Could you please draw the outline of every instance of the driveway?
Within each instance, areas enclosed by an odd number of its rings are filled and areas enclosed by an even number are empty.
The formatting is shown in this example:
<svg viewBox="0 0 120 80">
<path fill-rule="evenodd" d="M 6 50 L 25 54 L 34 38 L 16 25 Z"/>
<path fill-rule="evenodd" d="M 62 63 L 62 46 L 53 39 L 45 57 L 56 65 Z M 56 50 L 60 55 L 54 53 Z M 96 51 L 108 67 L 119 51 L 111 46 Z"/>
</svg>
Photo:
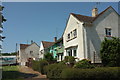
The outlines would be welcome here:
<svg viewBox="0 0 120 80">
<path fill-rule="evenodd" d="M 20 66 L 19 69 L 20 72 L 23 73 L 21 78 L 25 79 L 26 80 L 48 80 L 46 77 L 46 75 L 42 75 L 42 74 L 36 71 L 35 71 L 32 69 L 26 66 Z"/>
</svg>

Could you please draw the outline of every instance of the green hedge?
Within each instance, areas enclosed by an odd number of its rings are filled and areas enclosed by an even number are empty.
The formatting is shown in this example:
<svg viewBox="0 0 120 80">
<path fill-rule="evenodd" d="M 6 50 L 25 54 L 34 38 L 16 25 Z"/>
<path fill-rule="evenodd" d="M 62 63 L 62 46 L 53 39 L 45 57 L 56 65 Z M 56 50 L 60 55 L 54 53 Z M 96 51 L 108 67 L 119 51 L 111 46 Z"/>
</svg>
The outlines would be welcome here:
<svg viewBox="0 0 120 80">
<path fill-rule="evenodd" d="M 60 76 L 62 71 L 64 70 L 62 69 L 69 68 L 63 63 L 54 63 L 56 64 L 51 64 L 49 65 L 44 67 L 44 72 L 50 80 L 52 77 L 52 79 L 55 78 L 53 79 L 58 78 L 62 78 Z"/>
<path fill-rule="evenodd" d="M 42 60 L 38 61 L 32 61 L 32 68 L 36 71 L 38 71 L 42 73 L 43 75 L 44 73 L 44 69 L 43 71 L 44 66 L 48 65 L 48 62 L 45 60 Z"/>
<path fill-rule="evenodd" d="M 91 64 L 91 61 L 86 59 L 82 59 L 84 60 L 81 60 L 75 63 L 76 64 L 72 67 L 77 68 L 84 68 L 82 69 L 89 68 L 94 68 L 95 66 Z"/>
<path fill-rule="evenodd" d="M 40 67 L 38 66 L 40 65 L 39 61 L 34 61 L 33 59 L 32 64 L 32 69 L 36 71 L 39 71 Z"/>
<path fill-rule="evenodd" d="M 80 69 L 72 68 L 64 69 L 61 74 L 61 78 L 63 78 L 67 80 L 68 80 L 69 77 L 69 80 L 76 79 L 83 79 L 81 80 L 85 79 L 89 79 L 102 80 L 103 78 L 106 79 L 110 79 L 114 78 L 118 80 L 118 77 L 120 80 L 119 76 L 120 78 L 120 74 L 119 70 L 120 72 L 120 67 L 108 67 L 104 68 L 100 68 L 88 69 Z"/>
</svg>

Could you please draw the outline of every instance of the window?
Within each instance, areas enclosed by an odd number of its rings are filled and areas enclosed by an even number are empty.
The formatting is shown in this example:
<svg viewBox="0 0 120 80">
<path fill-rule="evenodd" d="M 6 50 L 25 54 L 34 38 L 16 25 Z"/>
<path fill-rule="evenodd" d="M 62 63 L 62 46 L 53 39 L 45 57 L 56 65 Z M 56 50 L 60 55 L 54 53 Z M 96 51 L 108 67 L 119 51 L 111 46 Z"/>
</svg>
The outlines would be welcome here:
<svg viewBox="0 0 120 80">
<path fill-rule="evenodd" d="M 71 48 L 68 52 L 68 56 L 72 56 L 72 50 Z"/>
<path fill-rule="evenodd" d="M 77 37 L 77 29 L 72 30 L 70 33 L 67 34 L 67 41 L 69 41 Z"/>
<path fill-rule="evenodd" d="M 73 30 L 73 34 L 75 38 L 77 35 L 77 30 L 75 30 L 77 29 Z"/>
<path fill-rule="evenodd" d="M 105 32 L 106 36 L 111 37 L 111 28 L 105 28 Z"/>
<path fill-rule="evenodd" d="M 61 54 L 61 62 L 63 58 L 63 54 Z"/>
<path fill-rule="evenodd" d="M 73 35 L 72 30 L 70 33 L 70 36 L 72 39 Z"/>
<path fill-rule="evenodd" d="M 74 49 L 74 56 L 76 56 L 76 49 Z"/>
<path fill-rule="evenodd" d="M 34 53 L 32 52 L 34 51 L 30 51 L 30 54 Z"/>
<path fill-rule="evenodd" d="M 70 38 L 70 34 L 68 34 L 68 41 Z"/>
</svg>

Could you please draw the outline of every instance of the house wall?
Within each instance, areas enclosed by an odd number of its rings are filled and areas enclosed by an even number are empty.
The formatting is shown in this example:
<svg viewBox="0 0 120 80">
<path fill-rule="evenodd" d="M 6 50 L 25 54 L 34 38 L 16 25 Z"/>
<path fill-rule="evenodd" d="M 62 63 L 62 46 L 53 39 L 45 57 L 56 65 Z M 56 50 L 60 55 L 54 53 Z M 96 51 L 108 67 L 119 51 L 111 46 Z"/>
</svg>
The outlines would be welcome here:
<svg viewBox="0 0 120 80">
<path fill-rule="evenodd" d="M 87 54 L 89 59 L 93 61 L 91 62 L 94 62 L 94 58 L 96 63 L 100 63 L 101 62 L 100 57 L 100 53 L 99 55 L 100 51 L 101 43 L 104 39 L 105 36 L 106 38 L 105 32 L 105 28 L 111 28 L 112 30 L 112 36 L 117 37 L 120 35 L 118 31 L 118 14 L 117 16 L 116 11 L 115 13 L 111 7 L 110 9 L 100 16 L 94 21 L 92 25 L 94 26 L 92 26 L 84 27 L 86 32 L 86 35 L 87 39 L 86 37 L 87 45 L 87 49 L 86 47 L 87 51 Z"/>
<path fill-rule="evenodd" d="M 39 46 L 37 46 L 34 42 L 32 45 L 28 46 L 25 50 L 26 53 L 29 58 L 39 58 Z M 31 53 L 31 51 L 32 51 L 32 52 Z"/>
<path fill-rule="evenodd" d="M 32 44 L 26 48 L 24 49 L 20 49 L 19 52 L 19 59 L 20 65 L 25 65 L 25 64 L 28 60 L 26 59 L 30 58 L 37 59 L 39 58 L 39 46 L 38 46 L 34 43 Z M 32 55 L 31 53 L 30 55 L 30 51 L 33 51 Z"/>
<path fill-rule="evenodd" d="M 43 43 L 41 41 L 39 52 L 39 58 L 43 59 L 44 55 L 44 50 Z"/>
<path fill-rule="evenodd" d="M 53 58 L 56 58 L 57 57 L 57 53 L 56 50 L 55 50 L 57 45 L 55 44 L 50 47 L 50 51 L 49 52 L 53 54 Z"/>
<path fill-rule="evenodd" d="M 19 54 L 19 61 L 20 65 L 25 65 L 25 62 L 27 62 L 27 56 L 24 49 L 20 49 Z"/>
<path fill-rule="evenodd" d="M 66 51 L 68 47 L 69 50 L 69 47 L 73 46 L 77 46 L 77 56 L 76 57 L 80 59 L 80 60 L 84 58 L 84 46 L 83 33 L 83 29 L 82 22 L 80 22 L 75 18 L 71 15 L 70 14 L 69 20 L 66 27 L 65 31 L 63 35 L 63 41 L 65 50 L 64 51 L 64 57 L 67 56 L 68 56 Z M 72 30 L 76 29 L 77 29 L 77 37 L 76 38 L 71 40 L 67 42 L 67 38 L 68 32 L 69 34 Z"/>
</svg>

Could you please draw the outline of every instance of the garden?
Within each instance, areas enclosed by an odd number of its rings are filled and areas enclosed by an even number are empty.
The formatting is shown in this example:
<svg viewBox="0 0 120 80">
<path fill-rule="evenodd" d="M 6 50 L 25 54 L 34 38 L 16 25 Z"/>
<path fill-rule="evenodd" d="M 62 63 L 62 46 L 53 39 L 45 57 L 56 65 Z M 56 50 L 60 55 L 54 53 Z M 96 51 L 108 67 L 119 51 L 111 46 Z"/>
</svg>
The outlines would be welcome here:
<svg viewBox="0 0 120 80">
<path fill-rule="evenodd" d="M 60 79 L 71 80 L 78 79 L 76 80 L 80 79 L 84 80 L 89 79 L 95 80 L 110 79 L 115 79 L 119 80 L 120 78 L 120 39 L 118 38 L 107 39 L 105 38 L 106 39 L 102 42 L 101 47 L 100 53 L 102 61 L 101 66 L 99 66 L 92 64 L 90 60 L 84 59 L 77 62 L 76 62 L 74 57 L 70 56 L 66 56 L 64 60 L 60 62 L 54 62 L 56 61 L 52 58 L 52 54 L 51 56 L 50 53 L 45 54 L 45 58 L 43 60 L 37 61 L 33 61 L 32 64 L 32 68 L 37 71 L 41 72 L 43 74 L 47 75 L 47 79 L 48 78 L 52 80 L 55 79 L 57 80 L 58 78 Z M 52 62 L 53 60 L 53 64 Z"/>
</svg>

